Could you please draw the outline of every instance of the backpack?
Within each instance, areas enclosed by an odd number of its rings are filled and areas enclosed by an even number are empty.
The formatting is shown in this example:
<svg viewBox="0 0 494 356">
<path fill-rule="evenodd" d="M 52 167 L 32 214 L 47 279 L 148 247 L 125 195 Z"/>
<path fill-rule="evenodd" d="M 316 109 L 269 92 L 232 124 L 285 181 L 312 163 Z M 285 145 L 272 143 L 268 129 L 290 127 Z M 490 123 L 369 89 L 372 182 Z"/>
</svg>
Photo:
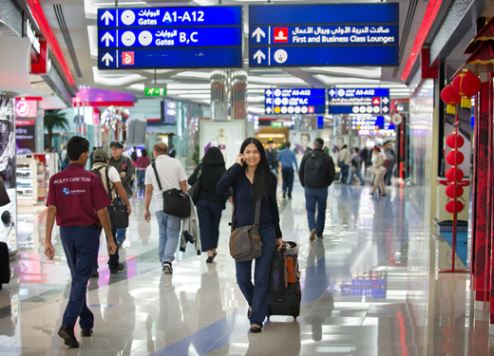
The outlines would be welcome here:
<svg viewBox="0 0 494 356">
<path fill-rule="evenodd" d="M 305 163 L 304 177 L 305 183 L 308 187 L 324 187 L 325 175 L 328 173 L 325 171 L 326 167 L 323 157 L 314 155 L 313 153 L 309 154 Z"/>
</svg>

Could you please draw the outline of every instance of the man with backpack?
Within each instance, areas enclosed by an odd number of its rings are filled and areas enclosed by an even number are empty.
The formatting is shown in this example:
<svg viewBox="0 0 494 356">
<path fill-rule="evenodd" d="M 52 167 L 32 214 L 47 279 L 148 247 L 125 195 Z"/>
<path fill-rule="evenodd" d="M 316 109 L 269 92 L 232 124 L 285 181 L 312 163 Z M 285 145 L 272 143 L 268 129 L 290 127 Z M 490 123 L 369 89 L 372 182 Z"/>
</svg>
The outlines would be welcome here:
<svg viewBox="0 0 494 356">
<path fill-rule="evenodd" d="M 102 149 L 96 149 L 93 153 L 92 157 L 93 161 L 92 171 L 99 177 L 104 188 L 108 196 L 112 202 L 117 198 L 120 197 L 125 205 L 126 205 L 128 214 L 131 215 L 131 206 L 125 189 L 123 185 L 119 174 L 116 168 L 107 164 L 109 158 L 106 151 Z M 108 266 L 111 273 L 116 273 L 124 269 L 124 265 L 119 262 L 119 247 L 115 238 L 115 243 L 117 246 L 116 253 L 109 256 Z M 95 270 L 93 272 L 92 277 L 98 277 L 98 266 L 95 266 Z M 111 227 L 113 236 L 115 237 L 117 229 L 113 226 Z"/>
<path fill-rule="evenodd" d="M 310 240 L 314 241 L 316 237 L 322 238 L 325 224 L 325 213 L 328 194 L 328 188 L 333 182 L 335 174 L 335 170 L 334 163 L 331 157 L 323 151 L 324 141 L 320 138 L 315 138 L 313 145 L 313 150 L 304 156 L 301 163 L 299 173 L 300 181 L 305 190 L 307 216 L 310 233 Z M 317 219 L 316 216 L 316 207 L 317 209 Z"/>
<path fill-rule="evenodd" d="M 115 167 L 120 175 L 121 181 L 129 199 L 133 194 L 132 188 L 134 179 L 135 170 L 131 159 L 123 154 L 123 150 L 124 146 L 119 142 L 112 142 L 110 145 L 111 153 L 111 157 L 109 161 L 109 165 Z M 119 247 L 121 247 L 126 237 L 126 229 L 117 229 L 117 236 L 116 236 Z"/>
</svg>

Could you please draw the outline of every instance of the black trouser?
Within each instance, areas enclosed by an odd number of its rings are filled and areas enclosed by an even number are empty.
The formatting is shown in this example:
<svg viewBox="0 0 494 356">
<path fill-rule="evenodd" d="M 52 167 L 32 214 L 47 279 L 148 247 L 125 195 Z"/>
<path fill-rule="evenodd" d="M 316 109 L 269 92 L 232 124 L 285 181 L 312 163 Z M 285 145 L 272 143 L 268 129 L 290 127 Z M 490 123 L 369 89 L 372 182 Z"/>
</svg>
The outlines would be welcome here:
<svg viewBox="0 0 494 356">
<path fill-rule="evenodd" d="M 118 245 L 116 241 L 116 229 L 112 229 L 112 233 L 114 241 L 117 246 L 116 251 L 114 255 L 109 255 L 108 265 L 110 270 L 115 269 L 117 269 L 119 264 L 119 249 Z M 98 264 L 97 262 L 93 270 L 93 275 L 98 269 Z M 108 239 L 108 235 L 106 238 L 108 243 L 109 237 Z"/>
<path fill-rule="evenodd" d="M 294 179 L 294 169 L 291 167 L 283 167 L 282 169 L 283 183 L 282 189 L 284 194 L 287 193 L 291 195 L 293 187 Z"/>
</svg>

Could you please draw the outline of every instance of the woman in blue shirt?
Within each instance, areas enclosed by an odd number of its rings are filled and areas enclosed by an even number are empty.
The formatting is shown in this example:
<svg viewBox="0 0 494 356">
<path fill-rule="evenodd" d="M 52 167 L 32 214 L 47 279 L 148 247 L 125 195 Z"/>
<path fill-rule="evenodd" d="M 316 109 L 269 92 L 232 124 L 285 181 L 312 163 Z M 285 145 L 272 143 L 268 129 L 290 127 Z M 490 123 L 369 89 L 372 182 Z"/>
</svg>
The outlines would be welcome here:
<svg viewBox="0 0 494 356">
<path fill-rule="evenodd" d="M 270 269 L 275 248 L 282 245 L 282 236 L 279 224 L 279 215 L 276 197 L 276 177 L 271 173 L 265 151 L 260 141 L 254 138 L 248 138 L 243 142 L 236 163 L 226 171 L 222 178 L 218 181 L 217 188 L 219 193 L 226 194 L 231 187 L 233 192 L 234 210 L 234 219 L 232 228 L 254 225 L 254 218 L 255 202 L 261 197 L 261 212 L 259 229 L 263 244 L 261 257 L 256 258 L 254 280 L 252 284 L 252 261 L 244 262 L 236 262 L 236 275 L 238 284 L 249 305 L 249 311 L 248 315 L 251 325 L 250 331 L 254 333 L 261 332 L 267 312 L 267 298 Z"/>
</svg>

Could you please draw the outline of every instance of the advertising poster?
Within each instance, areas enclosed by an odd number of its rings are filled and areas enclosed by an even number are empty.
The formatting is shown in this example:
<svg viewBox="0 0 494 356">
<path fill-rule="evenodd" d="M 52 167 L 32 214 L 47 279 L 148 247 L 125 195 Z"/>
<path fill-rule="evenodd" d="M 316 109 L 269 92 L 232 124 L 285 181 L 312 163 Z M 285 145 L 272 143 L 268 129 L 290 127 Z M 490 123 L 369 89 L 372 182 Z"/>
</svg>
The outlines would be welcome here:
<svg viewBox="0 0 494 356">
<path fill-rule="evenodd" d="M 10 250 L 17 251 L 16 218 L 16 191 L 15 168 L 15 151 L 16 147 L 15 138 L 14 105 L 14 100 L 9 97 L 0 95 L 0 221 L 0 241 L 7 242 Z"/>
<path fill-rule="evenodd" d="M 235 163 L 236 158 L 239 154 L 241 145 L 246 137 L 246 125 L 244 120 L 222 121 L 213 121 L 201 120 L 199 132 L 200 136 L 200 160 L 202 158 L 209 147 L 217 146 L 220 149 L 224 156 L 227 168 Z"/>
</svg>

